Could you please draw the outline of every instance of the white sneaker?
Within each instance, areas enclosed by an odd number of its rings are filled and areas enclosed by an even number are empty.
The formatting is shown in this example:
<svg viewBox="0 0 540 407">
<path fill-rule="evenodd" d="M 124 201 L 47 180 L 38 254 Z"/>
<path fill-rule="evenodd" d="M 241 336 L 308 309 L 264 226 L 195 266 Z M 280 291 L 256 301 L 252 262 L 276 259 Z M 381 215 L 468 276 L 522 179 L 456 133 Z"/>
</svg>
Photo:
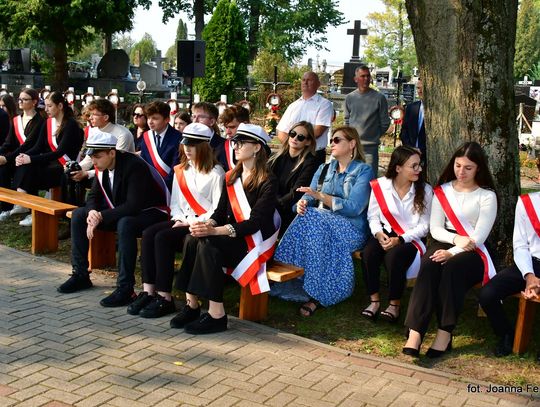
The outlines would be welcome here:
<svg viewBox="0 0 540 407">
<path fill-rule="evenodd" d="M 18 205 L 15 205 L 11 211 L 10 210 L 10 215 L 23 214 L 28 213 L 31 211 L 28 209 Z"/>
<path fill-rule="evenodd" d="M 32 215 L 27 215 L 24 219 L 19 222 L 19 225 L 22 226 L 32 226 Z"/>
<path fill-rule="evenodd" d="M 8 211 L 4 211 L 0 212 L 0 221 L 4 221 L 7 220 L 10 216 L 11 215 L 9 209 Z"/>
</svg>

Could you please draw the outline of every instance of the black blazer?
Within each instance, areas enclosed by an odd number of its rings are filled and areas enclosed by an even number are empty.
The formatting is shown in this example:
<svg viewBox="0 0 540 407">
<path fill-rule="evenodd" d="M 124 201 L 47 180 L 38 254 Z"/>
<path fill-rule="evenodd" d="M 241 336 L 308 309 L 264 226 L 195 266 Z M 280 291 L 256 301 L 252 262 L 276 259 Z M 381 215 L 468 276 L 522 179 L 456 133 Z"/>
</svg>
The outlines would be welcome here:
<svg viewBox="0 0 540 407">
<path fill-rule="evenodd" d="M 225 179 L 220 200 L 216 209 L 211 217 L 220 225 L 231 224 L 234 228 L 238 237 L 243 237 L 254 233 L 260 230 L 264 239 L 270 237 L 275 231 L 273 217 L 277 201 L 277 181 L 274 175 L 271 174 L 266 181 L 253 191 L 246 191 L 247 199 L 252 209 L 251 210 L 250 218 L 240 223 L 236 222 L 228 197 L 227 189 Z"/>
<path fill-rule="evenodd" d="M 93 209 L 100 211 L 104 224 L 112 224 L 116 222 L 121 218 L 125 216 L 135 216 L 145 209 L 153 207 L 166 207 L 165 196 L 152 176 L 148 164 L 138 156 L 128 152 L 120 151 L 116 151 L 116 160 L 115 165 L 112 195 L 112 202 L 115 207 L 110 209 L 104 197 L 102 189 L 96 176 L 87 200 L 86 207 L 89 211 Z M 103 171 L 103 177 L 109 177 L 108 170 Z"/>
<path fill-rule="evenodd" d="M 6 139 L 11 125 L 12 127 L 12 123 L 10 123 L 9 116 L 3 109 L 0 109 L 0 144 L 4 143 Z"/>
<path fill-rule="evenodd" d="M 31 157 L 32 163 L 44 163 L 56 160 L 66 154 L 72 161 L 76 159 L 81 149 L 84 139 L 84 133 L 77 122 L 74 118 L 68 118 L 63 128 L 57 136 L 58 144 L 57 150 L 53 152 L 49 145 L 47 135 L 47 129 L 46 122 L 42 127 L 36 144 L 25 153 Z"/>
<path fill-rule="evenodd" d="M 21 145 L 16 135 L 14 125 L 11 124 L 8 135 L 4 143 L 0 147 L 0 155 L 4 156 L 8 162 L 14 162 L 19 153 L 25 153 L 35 145 L 38 140 L 43 127 L 45 123 L 45 119 L 37 112 L 27 124 L 24 130 L 26 137 L 25 142 Z"/>
<path fill-rule="evenodd" d="M 277 208 L 282 218 L 282 226 L 281 230 L 285 230 L 297 214 L 293 212 L 293 207 L 303 195 L 302 191 L 297 193 L 296 189 L 302 186 L 310 186 L 314 174 L 318 167 L 318 163 L 314 155 L 308 154 L 300 167 L 293 172 L 287 173 L 281 172 L 282 164 L 287 157 L 283 156 L 278 157 L 271 165 L 271 170 L 278 179 L 278 191 Z M 279 190 L 280 180 L 283 178 L 286 184 L 286 191 Z"/>
<path fill-rule="evenodd" d="M 426 137 L 424 120 L 419 130 L 418 125 L 418 117 L 421 104 L 421 101 L 416 101 L 406 106 L 406 108 L 400 137 L 403 145 L 415 147 L 418 139 L 418 146 L 422 153 L 422 159 L 425 163 L 427 161 L 426 148 Z"/>
<path fill-rule="evenodd" d="M 213 150 L 216 159 L 225 170 L 228 171 L 228 166 L 225 149 L 225 139 L 215 132 L 210 141 L 210 146 Z"/>
</svg>

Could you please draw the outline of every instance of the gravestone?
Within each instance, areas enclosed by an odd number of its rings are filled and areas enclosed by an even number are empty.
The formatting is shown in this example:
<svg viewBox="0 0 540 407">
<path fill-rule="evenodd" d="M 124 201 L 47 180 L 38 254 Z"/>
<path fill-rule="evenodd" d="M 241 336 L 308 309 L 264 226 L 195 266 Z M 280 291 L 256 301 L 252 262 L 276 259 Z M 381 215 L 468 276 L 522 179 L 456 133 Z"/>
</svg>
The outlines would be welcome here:
<svg viewBox="0 0 540 407">
<path fill-rule="evenodd" d="M 97 72 L 98 78 L 117 79 L 128 78 L 130 64 L 129 57 L 125 51 L 121 49 L 114 49 L 106 53 L 100 61 L 97 67 Z"/>
<path fill-rule="evenodd" d="M 341 89 L 341 94 L 347 94 L 351 92 L 358 87 L 354 81 L 355 72 L 356 68 L 364 64 L 360 59 L 359 55 L 360 43 L 360 37 L 363 35 L 367 35 L 367 29 L 361 29 L 361 20 L 354 20 L 354 28 L 347 30 L 347 35 L 353 35 L 353 45 L 352 56 L 349 62 L 344 63 L 344 68 L 343 85 Z"/>
<path fill-rule="evenodd" d="M 411 83 L 404 83 L 402 89 L 403 100 L 405 104 L 409 104 L 413 102 L 414 102 L 415 92 L 415 84 Z"/>
<path fill-rule="evenodd" d="M 20 48 L 18 49 L 9 49 L 9 60 L 8 62 L 9 66 L 8 72 L 13 73 L 31 73 L 31 57 L 30 48 Z"/>
</svg>

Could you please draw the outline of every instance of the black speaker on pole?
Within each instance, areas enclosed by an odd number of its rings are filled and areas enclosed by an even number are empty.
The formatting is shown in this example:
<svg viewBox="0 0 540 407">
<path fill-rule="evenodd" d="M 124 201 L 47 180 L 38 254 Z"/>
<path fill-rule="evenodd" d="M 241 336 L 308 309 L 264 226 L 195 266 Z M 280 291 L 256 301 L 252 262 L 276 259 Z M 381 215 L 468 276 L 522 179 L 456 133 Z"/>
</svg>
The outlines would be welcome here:
<svg viewBox="0 0 540 407">
<path fill-rule="evenodd" d="M 177 42 L 178 74 L 179 76 L 190 77 L 192 78 L 205 76 L 205 42 L 197 40 L 180 40 Z"/>
</svg>

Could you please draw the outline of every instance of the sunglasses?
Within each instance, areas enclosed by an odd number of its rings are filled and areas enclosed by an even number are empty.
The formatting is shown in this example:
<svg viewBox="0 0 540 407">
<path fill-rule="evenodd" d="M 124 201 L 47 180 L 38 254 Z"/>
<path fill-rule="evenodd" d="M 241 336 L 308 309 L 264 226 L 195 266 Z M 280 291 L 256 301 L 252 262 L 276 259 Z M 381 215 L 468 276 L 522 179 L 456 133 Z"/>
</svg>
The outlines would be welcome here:
<svg viewBox="0 0 540 407">
<path fill-rule="evenodd" d="M 18 102 L 21 103 L 28 101 L 32 101 L 32 99 L 30 98 L 20 98 L 19 97 Z"/>
<path fill-rule="evenodd" d="M 231 140 L 231 147 L 234 149 L 240 149 L 246 144 L 257 144 L 257 142 L 255 141 L 241 140 L 237 140 L 235 141 Z"/>
<path fill-rule="evenodd" d="M 133 117 L 138 118 L 144 117 L 144 114 L 137 113 L 133 113 Z"/>
<path fill-rule="evenodd" d="M 292 139 L 296 138 L 298 140 L 296 141 L 302 142 L 307 139 L 307 136 L 298 133 L 294 130 L 290 130 L 288 134 L 288 136 Z"/>
<path fill-rule="evenodd" d="M 337 144 L 339 144 L 342 140 L 346 140 L 347 139 L 336 137 L 334 137 L 330 139 L 330 143 Z"/>
</svg>

